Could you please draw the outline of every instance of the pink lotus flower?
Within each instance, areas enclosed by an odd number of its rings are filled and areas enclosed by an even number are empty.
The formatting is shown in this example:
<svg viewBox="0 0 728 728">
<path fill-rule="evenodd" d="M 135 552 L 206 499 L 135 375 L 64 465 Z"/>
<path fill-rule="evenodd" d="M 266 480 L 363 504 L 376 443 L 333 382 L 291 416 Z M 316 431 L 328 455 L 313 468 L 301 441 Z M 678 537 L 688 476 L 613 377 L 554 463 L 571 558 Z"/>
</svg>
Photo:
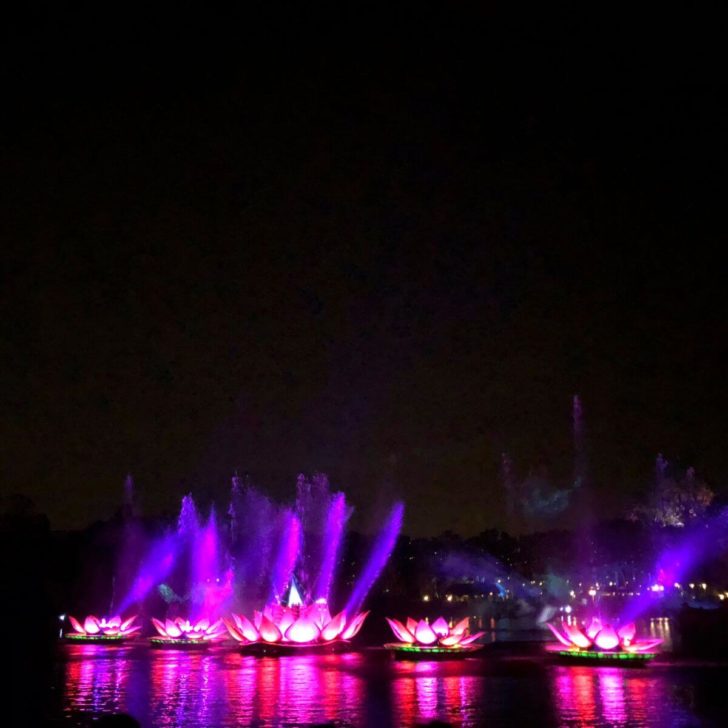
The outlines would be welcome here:
<svg viewBox="0 0 728 728">
<path fill-rule="evenodd" d="M 459 621 L 454 627 L 450 628 L 445 618 L 439 617 L 431 624 L 424 620 L 417 621 L 411 618 L 407 618 L 406 625 L 396 619 L 386 618 L 389 625 L 395 635 L 401 643 L 427 647 L 433 647 L 437 646 L 454 649 L 458 649 L 471 645 L 485 633 L 481 632 L 470 635 L 468 630 L 469 618 L 467 617 Z"/>
<path fill-rule="evenodd" d="M 232 613 L 232 620 L 224 619 L 229 633 L 236 641 L 246 644 L 260 642 L 272 644 L 276 643 L 299 644 L 324 644 L 336 641 L 346 641 L 354 637 L 360 630 L 369 612 L 360 613 L 349 620 L 343 610 L 332 618 L 327 605 L 322 601 L 300 608 L 277 605 L 267 605 L 262 613 L 255 610 L 253 622 L 244 616 Z"/>
<path fill-rule="evenodd" d="M 74 630 L 75 635 L 91 637 L 116 637 L 120 639 L 125 639 L 133 635 L 141 629 L 140 625 L 132 626 L 137 617 L 137 614 L 123 621 L 120 616 L 114 616 L 108 619 L 104 618 L 99 619 L 92 615 L 87 616 L 82 625 L 74 616 L 69 615 L 69 620 Z"/>
<path fill-rule="evenodd" d="M 167 619 L 163 622 L 152 617 L 152 623 L 160 635 L 165 639 L 176 640 L 218 642 L 226 637 L 223 620 L 211 623 L 209 619 L 205 618 L 199 620 L 193 624 L 189 621 L 178 617 L 173 620 Z"/>
<path fill-rule="evenodd" d="M 563 633 L 551 624 L 547 623 L 552 632 L 562 645 L 573 650 L 583 650 L 596 649 L 602 651 L 622 651 L 632 653 L 641 653 L 646 652 L 661 644 L 662 639 L 640 640 L 635 639 L 636 629 L 634 623 L 629 623 L 615 630 L 613 626 L 607 623 L 603 623 L 599 618 L 593 618 L 586 630 L 582 630 L 578 625 L 562 622 Z"/>
</svg>

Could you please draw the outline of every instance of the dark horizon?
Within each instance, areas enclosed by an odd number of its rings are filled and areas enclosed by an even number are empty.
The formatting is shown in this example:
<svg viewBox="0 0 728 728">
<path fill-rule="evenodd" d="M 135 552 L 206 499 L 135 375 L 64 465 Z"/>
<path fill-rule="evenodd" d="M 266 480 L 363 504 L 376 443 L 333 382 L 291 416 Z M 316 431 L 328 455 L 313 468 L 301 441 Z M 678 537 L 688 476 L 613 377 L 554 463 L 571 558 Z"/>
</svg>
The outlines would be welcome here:
<svg viewBox="0 0 728 728">
<path fill-rule="evenodd" d="M 509 452 L 522 476 L 536 469 L 561 488 L 573 477 L 571 397 L 578 392 L 585 406 L 591 503 L 599 515 L 618 515 L 650 488 L 657 452 L 684 468 L 691 465 L 720 496 L 726 493 L 728 454 L 722 444 L 728 400 L 724 379 L 727 347 L 722 200 L 725 146 L 719 90 L 706 86 L 508 87 L 483 75 L 487 61 L 465 51 L 454 60 L 389 57 L 332 64 L 322 51 L 315 62 L 240 57 L 225 65 L 188 62 L 175 67 L 106 53 L 86 57 L 50 25 L 16 28 L 8 54 L 2 209 L 3 268 L 0 488 L 28 495 L 57 528 L 79 527 L 112 514 L 127 473 L 134 474 L 148 513 L 173 512 L 184 492 L 220 500 L 235 469 L 279 499 L 289 498 L 298 472 L 325 471 L 366 519 L 387 499 L 404 499 L 408 534 L 472 533 L 505 523 L 505 498 L 498 479 L 501 452 Z"/>
</svg>

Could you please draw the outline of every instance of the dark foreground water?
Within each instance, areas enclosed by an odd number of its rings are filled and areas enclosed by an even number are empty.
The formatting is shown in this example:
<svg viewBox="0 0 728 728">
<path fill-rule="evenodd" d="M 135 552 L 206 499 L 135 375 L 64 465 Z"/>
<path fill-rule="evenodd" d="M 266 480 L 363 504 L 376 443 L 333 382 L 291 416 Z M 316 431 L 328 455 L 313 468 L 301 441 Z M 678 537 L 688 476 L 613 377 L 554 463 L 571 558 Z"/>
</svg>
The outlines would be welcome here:
<svg viewBox="0 0 728 728">
<path fill-rule="evenodd" d="M 412 726 L 439 720 L 458 726 L 488 725 L 639 726 L 728 725 L 728 665 L 665 660 L 644 668 L 604 668 L 555 665 L 544 657 L 537 644 L 525 650 L 513 648 L 488 648 L 479 656 L 460 661 L 438 662 L 393 661 L 382 650 L 328 656 L 256 657 L 216 648 L 206 653 L 90 645 L 60 646 L 49 713 L 61 725 L 92 725 L 104 713 L 123 711 L 135 716 L 143 726 L 301 726 L 325 723 L 359 726 Z"/>
</svg>

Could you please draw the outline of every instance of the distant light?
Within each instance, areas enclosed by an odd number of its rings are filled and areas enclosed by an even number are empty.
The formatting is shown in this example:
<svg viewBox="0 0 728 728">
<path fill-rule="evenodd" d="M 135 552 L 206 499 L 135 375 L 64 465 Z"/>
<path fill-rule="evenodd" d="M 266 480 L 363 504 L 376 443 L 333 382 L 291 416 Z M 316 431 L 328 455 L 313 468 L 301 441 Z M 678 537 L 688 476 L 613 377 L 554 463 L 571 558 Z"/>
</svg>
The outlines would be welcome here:
<svg viewBox="0 0 728 728">
<path fill-rule="evenodd" d="M 701 588 L 704 590 L 708 589 L 707 588 L 707 584 L 705 583 L 701 583 Z"/>
<path fill-rule="evenodd" d="M 571 590 L 569 593 L 569 594 L 571 598 L 575 598 L 576 595 L 574 590 Z"/>
<path fill-rule="evenodd" d="M 719 594 L 718 597 L 720 601 L 723 601 L 725 599 L 725 595 L 723 594 Z"/>
<path fill-rule="evenodd" d="M 654 584 L 649 587 L 649 591 L 656 592 L 663 592 L 664 590 L 664 586 L 660 584 Z"/>
<path fill-rule="evenodd" d="M 569 605 L 567 605 L 563 607 L 563 609 L 566 614 L 570 614 L 572 611 L 572 607 Z"/>
<path fill-rule="evenodd" d="M 695 588 L 695 584 L 693 583 L 689 583 L 689 587 L 690 589 L 694 589 Z"/>
<path fill-rule="evenodd" d="M 674 586 L 675 589 L 679 589 L 681 588 L 681 584 L 679 582 L 675 582 L 673 586 Z"/>
<path fill-rule="evenodd" d="M 592 588 L 588 591 L 589 596 L 594 597 L 595 597 L 597 593 L 596 589 Z"/>
<path fill-rule="evenodd" d="M 430 600 L 430 596 L 428 595 L 424 595 L 422 599 L 423 599 L 424 602 L 429 602 Z"/>
<path fill-rule="evenodd" d="M 448 594 L 446 595 L 446 599 L 448 602 L 452 602 L 453 600 L 453 596 L 452 594 Z"/>
<path fill-rule="evenodd" d="M 60 621 L 64 621 L 66 617 L 66 614 L 60 614 L 58 618 L 59 618 Z"/>
</svg>

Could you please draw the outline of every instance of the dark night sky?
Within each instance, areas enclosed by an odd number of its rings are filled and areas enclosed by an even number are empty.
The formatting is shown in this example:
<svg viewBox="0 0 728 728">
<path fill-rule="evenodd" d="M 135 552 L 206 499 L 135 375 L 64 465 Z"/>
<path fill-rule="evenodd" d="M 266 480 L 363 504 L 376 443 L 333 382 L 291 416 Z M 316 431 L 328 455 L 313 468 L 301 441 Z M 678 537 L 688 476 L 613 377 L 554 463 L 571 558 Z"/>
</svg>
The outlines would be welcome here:
<svg viewBox="0 0 728 728">
<path fill-rule="evenodd" d="M 725 180 L 723 93 L 706 85 L 577 83 L 561 87 L 501 83 L 487 56 L 396 52 L 344 59 L 334 52 L 307 53 L 309 36 L 280 57 L 272 47 L 214 55 L 214 23 L 199 28 L 204 44 L 177 41 L 140 55 L 121 33 L 78 47 L 53 23 L 24 18 L 5 31 L 1 234 L 3 243 L 0 338 L 0 489 L 28 494 L 57 527 L 76 527 L 113 514 L 126 472 L 135 474 L 147 513 L 172 512 L 184 488 L 221 499 L 233 467 L 246 471 L 279 497 L 289 496 L 298 471 L 325 470 L 362 510 L 389 493 L 405 498 L 410 533 L 472 532 L 503 522 L 503 498 L 497 483 L 498 453 L 508 449 L 522 470 L 544 466 L 558 480 L 571 472 L 570 396 L 579 391 L 586 410 L 594 499 L 603 513 L 617 512 L 649 480 L 656 452 L 697 468 L 721 493 L 727 477 L 726 419 Z M 147 29 L 141 48 L 156 37 Z"/>
</svg>

